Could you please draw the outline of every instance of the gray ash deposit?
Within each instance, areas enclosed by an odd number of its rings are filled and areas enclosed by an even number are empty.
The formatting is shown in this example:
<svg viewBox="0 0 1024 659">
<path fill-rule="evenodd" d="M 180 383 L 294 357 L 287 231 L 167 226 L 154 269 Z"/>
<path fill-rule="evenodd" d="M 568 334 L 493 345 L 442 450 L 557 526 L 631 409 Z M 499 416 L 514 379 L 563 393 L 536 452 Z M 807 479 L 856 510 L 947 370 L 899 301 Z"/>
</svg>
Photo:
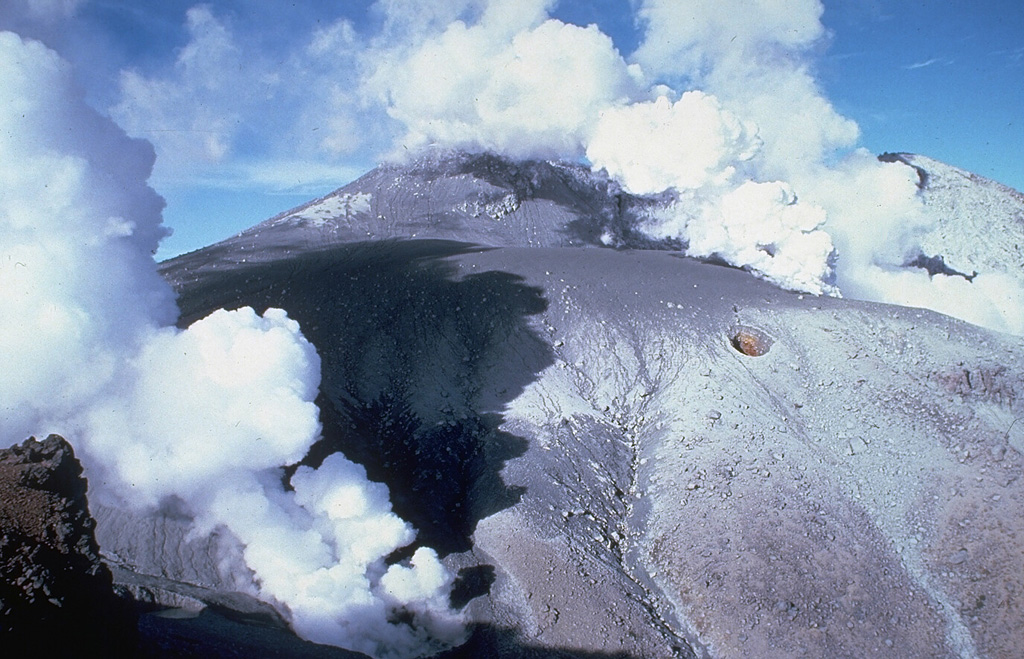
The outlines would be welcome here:
<svg viewBox="0 0 1024 659">
<path fill-rule="evenodd" d="M 459 157 L 449 163 L 380 169 L 339 192 L 264 223 L 227 241 L 164 263 L 162 272 L 178 291 L 183 326 L 219 307 L 285 308 L 322 357 L 321 413 L 324 435 L 305 460 L 314 466 L 339 449 L 389 487 L 395 511 L 419 529 L 418 544 L 435 548 L 458 578 L 453 597 L 474 629 L 465 651 L 498 656 L 661 657 L 696 656 L 1012 656 L 1020 653 L 1021 610 L 1013 595 L 1024 586 L 1022 459 L 1024 347 L 1018 337 L 998 334 L 929 311 L 786 292 L 737 269 L 687 259 L 668 245 L 634 242 L 615 222 L 657 200 L 624 197 L 606 182 L 572 167 Z M 772 339 L 770 349 L 756 357 L 735 347 L 737 328 Z"/>
</svg>

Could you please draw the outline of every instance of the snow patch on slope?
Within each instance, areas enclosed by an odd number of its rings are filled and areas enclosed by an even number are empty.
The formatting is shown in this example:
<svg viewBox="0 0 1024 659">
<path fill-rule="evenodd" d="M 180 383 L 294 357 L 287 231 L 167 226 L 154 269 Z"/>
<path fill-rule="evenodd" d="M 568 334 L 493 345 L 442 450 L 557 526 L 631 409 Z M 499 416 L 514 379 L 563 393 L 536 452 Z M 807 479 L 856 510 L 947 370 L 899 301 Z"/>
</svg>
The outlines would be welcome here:
<svg viewBox="0 0 1024 659">
<path fill-rule="evenodd" d="M 371 209 L 372 195 L 368 193 L 335 193 L 283 216 L 270 223 L 271 226 L 283 224 L 298 225 L 306 225 L 317 228 L 321 228 L 331 223 L 348 223 L 353 215 L 369 213 Z"/>
</svg>

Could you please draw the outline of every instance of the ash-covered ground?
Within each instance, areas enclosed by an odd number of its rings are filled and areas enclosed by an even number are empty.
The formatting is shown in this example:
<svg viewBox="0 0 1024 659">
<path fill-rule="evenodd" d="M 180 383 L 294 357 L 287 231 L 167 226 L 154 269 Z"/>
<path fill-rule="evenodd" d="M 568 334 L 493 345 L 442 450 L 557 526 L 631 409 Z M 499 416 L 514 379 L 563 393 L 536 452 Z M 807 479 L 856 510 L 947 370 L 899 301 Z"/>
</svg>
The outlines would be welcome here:
<svg viewBox="0 0 1024 659">
<path fill-rule="evenodd" d="M 682 657 L 691 656 L 1020 656 L 1024 578 L 1022 460 L 1024 347 L 1018 337 L 994 333 L 933 312 L 783 291 L 738 269 L 695 261 L 630 229 L 659 199 L 632 197 L 578 168 L 543 163 L 519 164 L 488 156 L 378 170 L 333 195 L 263 223 L 227 241 L 167 262 L 161 271 L 177 290 L 183 326 L 219 307 L 284 308 L 323 359 L 320 403 L 323 437 L 304 462 L 314 466 L 339 449 L 389 487 L 394 510 L 419 530 L 414 547 L 434 548 L 457 577 L 451 602 L 466 615 L 473 635 L 450 656 Z M 163 552 L 176 581 L 200 580 L 212 590 L 232 591 L 241 572 L 211 560 L 198 570 L 181 558 L 201 542 L 179 534 L 156 552 L 124 533 L 141 519 L 112 510 L 100 521 L 99 540 L 130 571 L 153 571 Z"/>
</svg>

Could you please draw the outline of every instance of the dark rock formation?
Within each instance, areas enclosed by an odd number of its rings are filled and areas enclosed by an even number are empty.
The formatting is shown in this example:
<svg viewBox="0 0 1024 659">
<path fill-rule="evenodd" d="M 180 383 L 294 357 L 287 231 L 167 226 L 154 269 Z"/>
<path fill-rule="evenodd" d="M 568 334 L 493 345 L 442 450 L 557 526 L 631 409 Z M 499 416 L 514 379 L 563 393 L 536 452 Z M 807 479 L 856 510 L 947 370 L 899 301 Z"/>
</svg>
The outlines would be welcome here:
<svg viewBox="0 0 1024 659">
<path fill-rule="evenodd" d="M 20 445 L 0 452 L 0 631 L 0 641 L 7 656 L 20 656 L 14 649 L 23 649 L 35 656 L 59 657 L 84 656 L 129 656 L 136 651 L 136 623 L 132 607 L 114 595 L 110 570 L 101 562 L 86 498 L 87 484 L 71 446 L 60 436 L 52 435 L 41 442 L 32 437 Z"/>
</svg>

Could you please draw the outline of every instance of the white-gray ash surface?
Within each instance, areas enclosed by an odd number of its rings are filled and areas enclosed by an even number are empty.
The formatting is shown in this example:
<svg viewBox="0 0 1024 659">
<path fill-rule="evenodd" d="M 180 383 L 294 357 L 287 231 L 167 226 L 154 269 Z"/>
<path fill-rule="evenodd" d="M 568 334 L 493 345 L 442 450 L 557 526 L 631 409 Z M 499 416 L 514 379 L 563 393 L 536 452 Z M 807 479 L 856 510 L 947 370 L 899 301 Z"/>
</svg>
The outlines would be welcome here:
<svg viewBox="0 0 1024 659">
<path fill-rule="evenodd" d="M 1020 338 L 994 333 L 932 312 L 785 292 L 738 269 L 698 262 L 631 232 L 637 218 L 660 200 L 630 197 L 584 168 L 546 163 L 513 163 L 496 157 L 453 155 L 402 167 L 383 167 L 329 196 L 257 225 L 234 238 L 165 263 L 161 270 L 178 290 L 184 325 L 219 307 L 282 307 L 297 320 L 324 360 L 320 407 L 326 435 L 307 460 L 341 449 L 391 489 L 395 511 L 419 528 L 419 543 L 436 548 L 460 578 L 452 602 L 465 607 L 477 627 L 468 645 L 449 656 L 681 657 L 786 656 L 1010 657 L 1024 655 L 1024 543 L 1024 420 L 1024 346 Z M 973 254 L 953 249 L 962 242 L 936 232 L 933 256 L 957 271 L 989 257 L 997 267 L 1020 268 L 990 249 Z M 900 156 L 933 175 L 927 204 L 955 197 L 953 171 L 918 156 Z M 206 558 L 196 562 L 196 580 L 213 589 L 231 590 L 230 574 L 212 584 Z M 742 352 L 752 343 L 768 350 L 758 357 Z M 138 549 L 152 562 L 154 545 L 146 540 Z M 999 203 L 1015 214 L 1012 190 Z M 181 561 L 182 550 L 167 546 L 169 561 Z"/>
</svg>

